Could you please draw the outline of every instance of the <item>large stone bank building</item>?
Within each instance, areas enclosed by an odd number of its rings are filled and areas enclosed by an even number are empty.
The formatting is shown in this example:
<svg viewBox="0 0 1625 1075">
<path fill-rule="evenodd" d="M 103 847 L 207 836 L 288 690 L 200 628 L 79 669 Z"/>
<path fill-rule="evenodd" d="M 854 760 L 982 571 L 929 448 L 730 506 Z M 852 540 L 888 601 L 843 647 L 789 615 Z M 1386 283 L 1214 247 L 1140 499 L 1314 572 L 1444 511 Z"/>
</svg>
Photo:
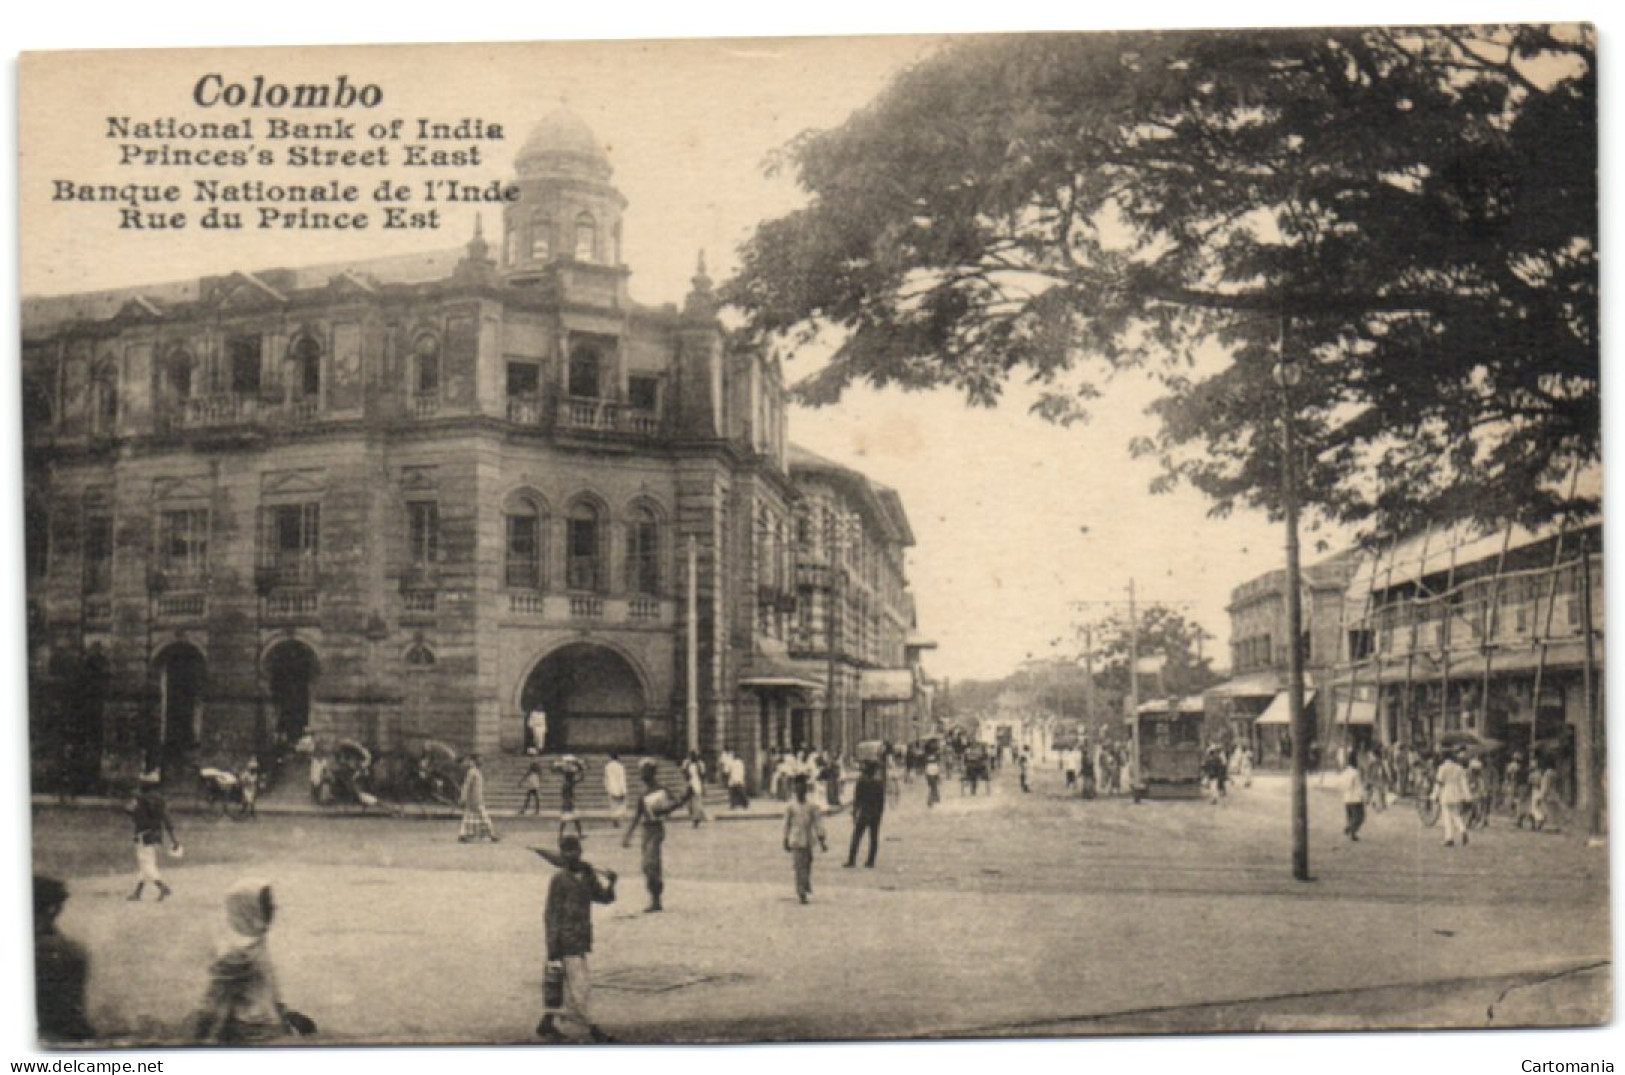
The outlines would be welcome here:
<svg viewBox="0 0 1625 1075">
<path fill-rule="evenodd" d="M 682 309 L 633 303 L 620 253 L 624 200 L 598 140 L 563 109 L 542 120 L 517 155 L 519 201 L 508 204 L 494 250 L 479 234 L 458 253 L 316 269 L 239 273 L 168 286 L 25 300 L 23 354 L 32 728 L 37 751 L 70 750 L 83 766 L 123 751 L 166 763 L 255 749 L 305 733 L 407 752 L 438 739 L 460 750 L 521 751 L 527 711 L 548 710 L 550 749 L 665 753 L 849 745 L 860 732 L 864 673 L 905 670 L 913 611 L 901 565 L 912 536 L 896 494 L 879 488 L 840 505 L 827 466 L 804 497 L 792 468 L 781 372 L 775 359 L 737 347 L 720 324 L 703 263 Z"/>
</svg>

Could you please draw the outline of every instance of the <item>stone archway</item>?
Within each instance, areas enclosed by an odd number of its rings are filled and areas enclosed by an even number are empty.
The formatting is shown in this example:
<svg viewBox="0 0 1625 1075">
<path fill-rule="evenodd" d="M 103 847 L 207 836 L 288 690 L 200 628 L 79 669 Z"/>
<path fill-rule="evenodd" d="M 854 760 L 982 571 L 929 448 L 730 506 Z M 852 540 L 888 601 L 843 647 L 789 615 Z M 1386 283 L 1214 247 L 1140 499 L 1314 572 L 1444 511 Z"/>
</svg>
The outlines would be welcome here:
<svg viewBox="0 0 1625 1075">
<path fill-rule="evenodd" d="M 612 750 L 639 751 L 644 747 L 643 719 L 646 714 L 647 701 L 641 677 L 626 657 L 607 647 L 591 643 L 571 643 L 553 651 L 536 663 L 526 679 L 520 697 L 521 712 L 528 713 L 539 706 L 548 713 L 546 750 L 605 751 Z"/>
<path fill-rule="evenodd" d="M 184 759 L 199 746 L 201 737 L 201 717 L 207 681 L 207 662 L 200 650 L 188 642 L 175 642 L 165 647 L 154 659 L 152 665 L 152 684 L 156 692 L 154 711 L 157 720 L 156 739 L 167 769 L 173 763 Z"/>
<path fill-rule="evenodd" d="M 319 673 L 319 665 L 315 654 L 307 644 L 290 639 L 278 642 L 264 657 L 264 667 L 271 709 L 272 733 L 290 743 L 296 742 L 309 726 L 314 683 Z"/>
</svg>

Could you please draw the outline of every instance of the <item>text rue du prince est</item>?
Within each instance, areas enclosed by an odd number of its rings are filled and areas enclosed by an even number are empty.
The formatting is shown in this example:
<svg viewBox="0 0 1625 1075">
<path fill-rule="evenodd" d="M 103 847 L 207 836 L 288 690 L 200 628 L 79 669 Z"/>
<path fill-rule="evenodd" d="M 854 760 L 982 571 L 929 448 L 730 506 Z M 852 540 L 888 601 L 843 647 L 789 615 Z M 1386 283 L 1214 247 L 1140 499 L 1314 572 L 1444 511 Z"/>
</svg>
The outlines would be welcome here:
<svg viewBox="0 0 1625 1075">
<path fill-rule="evenodd" d="M 52 179 L 52 201 L 116 206 L 120 229 L 138 231 L 176 230 L 191 227 L 224 230 L 294 230 L 439 229 L 442 203 L 516 202 L 520 193 L 513 184 L 447 174 L 448 170 L 483 166 L 482 143 L 504 139 L 503 126 L 478 118 L 385 118 L 376 111 L 385 101 L 383 88 L 342 74 L 326 83 L 287 84 L 258 75 L 240 79 L 212 71 L 191 84 L 191 102 L 199 108 L 226 112 L 221 119 L 108 115 L 104 136 L 116 149 L 118 167 L 130 170 L 130 181 L 90 183 L 64 177 Z M 404 170 L 360 183 L 312 175 L 312 182 L 267 180 L 252 175 L 258 168 Z M 153 171 L 171 168 L 220 170 L 180 182 L 150 179 Z"/>
</svg>

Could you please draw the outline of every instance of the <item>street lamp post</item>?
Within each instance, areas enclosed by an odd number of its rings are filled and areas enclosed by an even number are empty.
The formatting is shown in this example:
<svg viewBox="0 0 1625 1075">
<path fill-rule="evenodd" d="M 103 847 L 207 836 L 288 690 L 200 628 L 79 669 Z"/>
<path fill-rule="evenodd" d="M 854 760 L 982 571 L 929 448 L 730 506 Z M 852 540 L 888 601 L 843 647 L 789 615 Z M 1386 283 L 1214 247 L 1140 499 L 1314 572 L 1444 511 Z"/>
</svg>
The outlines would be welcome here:
<svg viewBox="0 0 1625 1075">
<path fill-rule="evenodd" d="M 1288 650 L 1288 695 L 1292 750 L 1291 793 L 1293 877 L 1299 881 L 1311 881 L 1308 845 L 1307 773 L 1311 732 L 1305 712 L 1302 642 L 1301 575 L 1299 555 L 1297 466 L 1292 391 L 1301 381 L 1302 369 L 1287 355 L 1284 343 L 1285 321 L 1283 317 L 1278 343 L 1277 362 L 1272 372 L 1281 391 L 1282 461 L 1282 496 L 1286 530 L 1286 583 Z"/>
</svg>

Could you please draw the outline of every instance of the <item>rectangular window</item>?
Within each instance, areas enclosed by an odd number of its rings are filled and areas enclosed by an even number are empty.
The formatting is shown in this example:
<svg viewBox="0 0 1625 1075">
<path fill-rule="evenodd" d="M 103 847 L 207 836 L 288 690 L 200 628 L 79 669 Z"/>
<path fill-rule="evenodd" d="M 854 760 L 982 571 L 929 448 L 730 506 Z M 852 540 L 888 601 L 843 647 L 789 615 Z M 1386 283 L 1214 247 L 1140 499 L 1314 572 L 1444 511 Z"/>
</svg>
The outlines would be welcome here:
<svg viewBox="0 0 1625 1075">
<path fill-rule="evenodd" d="M 413 501 L 407 503 L 409 530 L 409 549 L 410 563 L 414 570 L 422 571 L 430 568 L 439 561 L 439 535 L 438 504 L 432 501 Z"/>
<path fill-rule="evenodd" d="M 645 375 L 631 375 L 628 380 L 628 400 L 633 409 L 651 412 L 658 410 L 659 381 L 657 377 Z"/>
<path fill-rule="evenodd" d="M 277 583 L 284 585 L 314 583 L 319 552 L 319 521 L 320 505 L 316 503 L 279 504 L 267 509 L 263 548 L 266 561 L 265 566 L 275 571 Z"/>
<path fill-rule="evenodd" d="M 540 370 L 539 365 L 532 363 L 509 362 L 507 366 L 506 391 L 508 398 L 534 399 L 539 395 L 540 385 Z"/>
<path fill-rule="evenodd" d="M 598 398 L 600 393 L 599 355 L 596 348 L 589 345 L 580 347 L 571 355 L 568 366 L 568 391 L 571 396 L 582 398 Z"/>
<path fill-rule="evenodd" d="M 159 521 L 159 558 L 162 572 L 176 580 L 197 580 L 205 574 L 207 557 L 208 513 L 205 508 L 162 511 Z"/>
<path fill-rule="evenodd" d="M 261 387 L 262 340 L 257 334 L 230 337 L 227 342 L 227 350 L 231 382 L 231 391 L 238 395 L 257 395 Z"/>
<path fill-rule="evenodd" d="M 660 585 L 658 543 L 658 525 L 651 521 L 644 520 L 632 523 L 627 530 L 627 571 L 629 587 L 636 594 L 653 596 L 658 594 Z"/>
<path fill-rule="evenodd" d="M 580 590 L 598 590 L 600 583 L 598 568 L 599 557 L 598 527 L 596 518 L 573 518 L 568 521 L 567 535 L 568 557 L 568 583 L 570 588 Z"/>
<path fill-rule="evenodd" d="M 505 574 L 506 585 L 511 588 L 537 590 L 541 588 L 541 569 L 539 523 L 538 516 L 531 514 L 521 515 L 516 514 L 507 516 L 507 524 Z"/>
<path fill-rule="evenodd" d="M 100 595 L 110 593 L 111 587 L 113 548 L 113 528 L 111 516 L 104 514 L 91 514 L 85 520 L 83 592 L 87 594 Z"/>
</svg>

